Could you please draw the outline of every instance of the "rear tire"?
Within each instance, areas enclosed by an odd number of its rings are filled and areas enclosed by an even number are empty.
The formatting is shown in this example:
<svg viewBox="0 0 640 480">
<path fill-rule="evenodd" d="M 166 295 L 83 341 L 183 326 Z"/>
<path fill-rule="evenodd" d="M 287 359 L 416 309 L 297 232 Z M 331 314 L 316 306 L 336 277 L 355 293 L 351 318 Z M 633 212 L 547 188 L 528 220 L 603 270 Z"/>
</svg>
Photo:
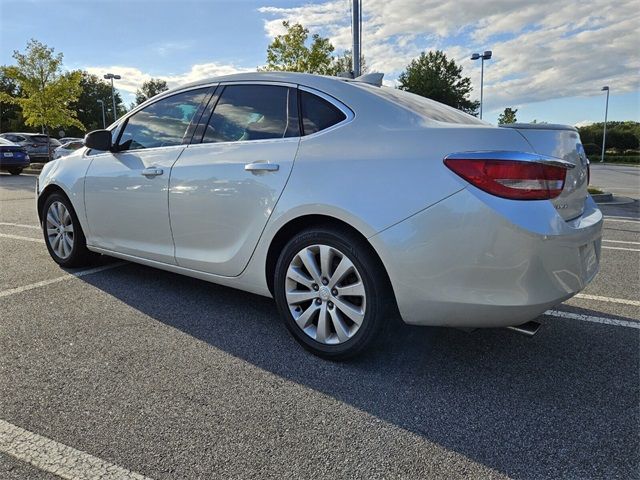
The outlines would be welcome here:
<svg viewBox="0 0 640 480">
<path fill-rule="evenodd" d="M 395 303 L 390 284 L 378 258 L 367 243 L 350 231 L 333 227 L 317 227 L 305 230 L 289 241 L 282 251 L 275 268 L 274 295 L 278 308 L 286 327 L 293 336 L 305 349 L 322 358 L 333 360 L 341 360 L 355 356 L 369 347 L 380 337 L 383 326 L 391 322 Z"/>
<path fill-rule="evenodd" d="M 74 209 L 67 197 L 60 193 L 53 193 L 46 198 L 43 205 L 41 225 L 46 246 L 53 260 L 61 266 L 67 268 L 82 267 L 91 264 L 98 255 L 86 249 L 86 240 Z"/>
<path fill-rule="evenodd" d="M 19 175 L 22 173 L 23 169 L 21 168 L 9 168 L 8 170 L 11 175 Z"/>
</svg>

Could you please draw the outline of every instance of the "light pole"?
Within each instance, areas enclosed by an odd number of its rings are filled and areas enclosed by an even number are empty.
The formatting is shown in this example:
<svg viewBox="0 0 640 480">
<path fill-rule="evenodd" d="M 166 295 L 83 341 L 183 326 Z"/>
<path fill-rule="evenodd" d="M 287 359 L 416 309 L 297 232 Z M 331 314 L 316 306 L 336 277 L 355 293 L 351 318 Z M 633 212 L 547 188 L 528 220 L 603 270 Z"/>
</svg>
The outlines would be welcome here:
<svg viewBox="0 0 640 480">
<path fill-rule="evenodd" d="M 609 86 L 603 86 L 601 90 L 602 91 L 606 91 L 606 99 L 605 116 L 603 134 L 603 138 L 601 156 L 601 163 L 603 163 L 605 154 L 606 137 L 607 121 L 608 112 L 609 92 Z"/>
<path fill-rule="evenodd" d="M 104 75 L 104 79 L 111 80 L 111 84 L 112 98 L 113 107 L 114 123 L 117 118 L 116 117 L 116 106 L 114 90 L 114 79 L 118 80 L 121 79 L 121 76 L 110 73 L 106 73 L 108 74 Z"/>
<path fill-rule="evenodd" d="M 101 104 L 102 111 L 103 129 L 107 128 L 106 127 L 105 114 L 105 110 L 104 101 L 98 98 L 97 103 Z"/>
<path fill-rule="evenodd" d="M 353 77 L 356 78 L 361 75 L 361 21 L 360 0 L 353 0 L 352 9 L 352 32 L 353 38 L 352 53 L 353 73 Z"/>
<path fill-rule="evenodd" d="M 481 55 L 478 53 L 473 53 L 470 60 L 476 60 L 481 59 L 481 89 L 480 110 L 480 119 L 482 119 L 483 109 L 483 81 L 484 65 L 484 61 L 491 59 L 492 55 L 492 51 L 486 51 Z"/>
</svg>

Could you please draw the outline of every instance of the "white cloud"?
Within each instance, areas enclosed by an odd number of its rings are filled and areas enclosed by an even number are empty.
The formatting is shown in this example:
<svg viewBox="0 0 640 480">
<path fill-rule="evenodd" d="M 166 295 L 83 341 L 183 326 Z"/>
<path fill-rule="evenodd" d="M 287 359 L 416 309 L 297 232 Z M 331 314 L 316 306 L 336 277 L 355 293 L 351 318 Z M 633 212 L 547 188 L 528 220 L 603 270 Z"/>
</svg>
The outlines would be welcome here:
<svg viewBox="0 0 640 480">
<path fill-rule="evenodd" d="M 618 93 L 637 91 L 640 87 L 639 79 L 640 11 L 636 0 L 622 0 L 615 2 L 608 0 L 522 1 L 506 0 L 461 0 L 445 2 L 438 0 L 367 0 L 363 5 L 363 52 L 371 70 L 385 72 L 390 81 L 421 51 L 440 48 L 461 64 L 474 83 L 475 95 L 479 96 L 479 64 L 468 59 L 471 52 L 492 49 L 495 57 L 485 66 L 485 111 L 556 98 L 599 94 L 600 86 L 608 84 Z M 282 19 L 301 23 L 312 31 L 327 35 L 339 51 L 350 47 L 350 2 L 330 0 L 321 3 L 289 8 L 265 6 L 259 10 L 265 17 L 265 33 L 271 37 L 281 32 Z"/>
<path fill-rule="evenodd" d="M 138 88 L 146 81 L 152 78 L 159 78 L 165 80 L 170 88 L 172 88 L 192 82 L 212 77 L 255 70 L 228 64 L 206 63 L 193 65 L 189 71 L 184 73 L 173 75 L 157 75 L 152 73 L 144 72 L 139 69 L 134 67 L 118 66 L 93 66 L 84 68 L 90 73 L 100 76 L 108 72 L 120 75 L 122 79 L 116 81 L 115 85 L 118 89 L 126 92 L 135 93 Z"/>
</svg>

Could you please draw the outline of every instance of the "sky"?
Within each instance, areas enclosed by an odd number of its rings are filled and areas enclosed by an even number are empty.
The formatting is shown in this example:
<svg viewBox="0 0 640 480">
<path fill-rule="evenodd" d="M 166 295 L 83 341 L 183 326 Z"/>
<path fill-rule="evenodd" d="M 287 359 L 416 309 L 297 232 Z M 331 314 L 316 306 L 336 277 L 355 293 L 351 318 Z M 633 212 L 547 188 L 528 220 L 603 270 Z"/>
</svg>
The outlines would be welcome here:
<svg viewBox="0 0 640 480">
<path fill-rule="evenodd" d="M 581 125 L 603 120 L 605 105 L 604 85 L 610 86 L 609 120 L 640 120 L 640 11 L 638 0 L 449 0 L 362 0 L 363 30 L 361 47 L 370 71 L 384 72 L 386 85 L 395 85 L 399 73 L 421 52 L 439 48 L 463 67 L 463 74 L 471 78 L 474 88 L 471 99 L 480 99 L 480 63 L 469 60 L 471 53 L 492 50 L 493 58 L 485 63 L 484 88 L 484 119 L 494 123 L 505 107 L 518 108 L 518 120 Z M 265 63 L 267 46 L 275 35 L 282 32 L 282 20 L 302 23 L 313 32 L 330 38 L 338 54 L 351 46 L 350 0 L 127 0 L 0 0 L 0 64 L 13 64 L 12 51 L 24 49 L 29 38 L 35 38 L 63 53 L 65 69 L 84 69 L 100 75 L 110 72 L 122 75 L 116 86 L 128 104 L 133 101 L 136 89 L 148 78 L 164 78 L 171 87 L 215 75 L 254 70 Z"/>
</svg>

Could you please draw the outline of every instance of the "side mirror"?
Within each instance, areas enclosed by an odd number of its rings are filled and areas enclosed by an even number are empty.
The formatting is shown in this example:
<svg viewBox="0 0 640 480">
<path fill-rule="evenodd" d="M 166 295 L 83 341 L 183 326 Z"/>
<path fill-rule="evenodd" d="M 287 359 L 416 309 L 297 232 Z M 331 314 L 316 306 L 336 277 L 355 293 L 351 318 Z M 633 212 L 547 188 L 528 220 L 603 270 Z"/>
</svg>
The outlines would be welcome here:
<svg viewBox="0 0 640 480">
<path fill-rule="evenodd" d="M 110 151 L 112 147 L 111 138 L 111 131 L 100 129 L 102 130 L 95 130 L 88 133 L 84 138 L 84 146 L 92 149 L 104 151 Z"/>
</svg>

